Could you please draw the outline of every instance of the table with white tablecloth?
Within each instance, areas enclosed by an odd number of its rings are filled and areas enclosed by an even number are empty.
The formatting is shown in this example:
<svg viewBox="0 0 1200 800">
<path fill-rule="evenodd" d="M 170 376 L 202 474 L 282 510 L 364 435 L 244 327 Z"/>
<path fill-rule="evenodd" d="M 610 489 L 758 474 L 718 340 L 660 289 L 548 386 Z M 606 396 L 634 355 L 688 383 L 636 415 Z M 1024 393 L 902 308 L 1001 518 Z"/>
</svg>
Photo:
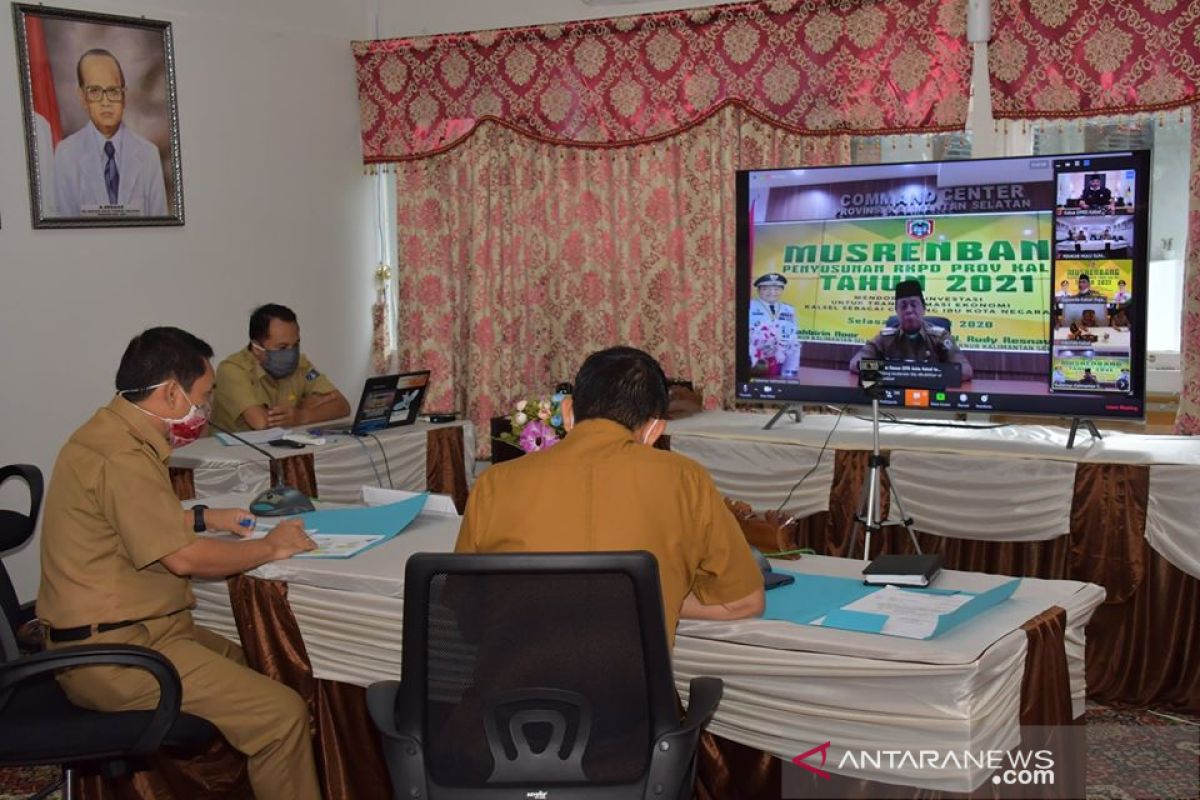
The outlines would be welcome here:
<svg viewBox="0 0 1200 800">
<path fill-rule="evenodd" d="M 271 461 L 284 473 L 285 481 L 322 500 L 334 502 L 357 502 L 361 485 L 368 484 L 407 490 L 428 490 L 452 495 L 460 508 L 464 507 L 468 483 L 474 471 L 475 436 L 473 424 L 467 421 L 438 424 L 423 422 L 377 431 L 365 436 L 325 435 L 323 444 L 306 446 L 302 451 L 262 444 L 272 459 L 243 444 L 225 445 L 214 435 L 172 452 L 169 463 L 180 499 L 202 499 L 233 492 L 255 494 L 271 485 Z"/>
<path fill-rule="evenodd" d="M 1025 580 L 1011 600 L 966 625 L 925 642 L 768 620 L 748 620 L 731 623 L 682 621 L 675 649 L 676 682 L 682 692 L 693 675 L 713 675 L 726 680 L 725 696 L 710 729 L 718 735 L 787 759 L 836 732 L 839 748 L 885 746 L 901 731 L 907 740 L 932 748 L 1010 748 L 1017 743 L 1023 672 L 1028 651 L 1023 623 L 1053 607 L 1066 610 L 1065 655 L 1073 713 L 1082 713 L 1084 686 L 1084 625 L 1104 595 L 1098 587 L 1078 582 Z M 308 690 L 321 697 L 321 686 L 364 686 L 400 675 L 404 563 L 414 552 L 450 550 L 457 530 L 458 518 L 424 514 L 402 535 L 351 560 L 293 559 L 266 565 L 231 582 L 196 582 L 196 621 L 235 639 L 240 634 L 252 663 L 261 658 L 268 669 L 302 652 Z M 935 789 L 968 789 L 983 781 L 984 774 L 965 770 L 937 776 L 898 772 L 890 780 Z M 855 575 L 862 564 L 844 559 L 814 557 L 795 562 L 775 561 L 778 568 L 845 576 Z M 1002 580 L 986 575 L 945 572 L 938 585 L 979 591 Z M 265 620 L 279 621 L 284 613 L 288 626 L 267 626 Z M 285 641 L 289 625 L 299 642 Z M 321 749 L 327 755 L 336 749 L 328 740 Z"/>
<path fill-rule="evenodd" d="M 891 460 L 883 500 L 887 513 L 893 485 L 927 552 L 943 552 L 947 565 L 956 569 L 1096 583 L 1107 588 L 1107 601 L 1094 617 L 1088 640 L 1099 656 L 1089 660 L 1089 686 L 1097 700 L 1200 710 L 1200 591 L 1200 491 L 1200 441 L 1192 437 L 1154 436 L 1102 430 L 1102 440 L 1081 435 L 1068 450 L 1066 429 L 1041 425 L 967 426 L 926 420 L 924 425 L 885 421 L 880 426 L 880 447 Z M 704 464 L 723 494 L 760 512 L 781 509 L 795 520 L 788 546 L 809 546 L 826 555 L 861 554 L 861 542 L 854 534 L 872 441 L 871 420 L 852 415 L 808 414 L 798 424 L 785 417 L 768 431 L 764 413 L 708 412 L 668 423 L 669 448 Z M 894 552 L 910 547 L 901 529 L 887 529 L 878 544 Z"/>
</svg>

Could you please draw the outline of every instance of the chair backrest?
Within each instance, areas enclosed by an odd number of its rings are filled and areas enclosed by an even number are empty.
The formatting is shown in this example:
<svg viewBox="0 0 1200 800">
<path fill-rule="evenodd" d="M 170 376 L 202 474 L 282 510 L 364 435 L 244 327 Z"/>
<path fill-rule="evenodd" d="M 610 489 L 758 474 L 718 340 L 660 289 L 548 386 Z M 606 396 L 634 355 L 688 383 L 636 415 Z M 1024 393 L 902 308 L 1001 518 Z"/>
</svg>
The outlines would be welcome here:
<svg viewBox="0 0 1200 800">
<path fill-rule="evenodd" d="M 425 776 L 411 776 L 426 784 L 429 798 L 510 796 L 521 786 L 536 793 L 555 786 L 554 798 L 621 796 L 621 786 L 640 798 L 657 738 L 679 727 L 679 713 L 667 644 L 657 564 L 648 552 L 587 553 L 421 554 L 408 559 L 405 578 L 403 668 L 396 713 L 398 732 L 423 744 Z M 401 776 L 402 785 L 418 785 Z"/>
<path fill-rule="evenodd" d="M 925 321 L 933 325 L 944 328 L 948 331 L 951 329 L 951 323 L 949 319 L 942 317 L 928 315 L 924 317 Z M 886 327 L 897 327 L 899 323 L 897 315 L 890 315 L 886 322 Z"/>
<path fill-rule="evenodd" d="M 40 510 L 43 494 L 43 480 L 41 471 L 34 465 L 16 464 L 0 467 L 0 485 L 11 479 L 21 480 L 27 485 L 29 496 L 29 511 L 25 513 L 11 510 L 0 510 L 0 555 L 20 547 L 33 535 Z M 17 621 L 20 611 L 20 604 L 6 569 L 0 560 L 0 609 L 8 621 Z M 6 622 L 4 626 L 7 630 L 11 626 Z"/>
</svg>

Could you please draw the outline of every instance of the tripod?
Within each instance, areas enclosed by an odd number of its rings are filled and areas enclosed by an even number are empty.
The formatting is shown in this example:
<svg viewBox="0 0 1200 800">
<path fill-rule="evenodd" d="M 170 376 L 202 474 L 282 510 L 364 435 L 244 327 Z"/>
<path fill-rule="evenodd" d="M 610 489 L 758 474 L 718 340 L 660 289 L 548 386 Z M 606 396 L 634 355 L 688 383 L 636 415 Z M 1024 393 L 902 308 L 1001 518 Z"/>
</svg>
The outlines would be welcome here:
<svg viewBox="0 0 1200 800">
<path fill-rule="evenodd" d="M 869 563 L 871 536 L 886 526 L 903 526 L 907 532 L 917 555 L 922 553 L 912 526 L 913 519 L 906 514 L 895 485 L 889 481 L 891 499 L 900 514 L 900 519 L 881 520 L 881 498 L 882 478 L 889 464 L 889 457 L 881 454 L 879 444 L 879 406 L 878 391 L 872 387 L 867 390 L 872 400 L 872 451 L 868 461 L 868 474 L 860 496 L 860 513 L 855 516 L 855 527 L 861 524 L 865 532 L 863 557 L 864 563 Z M 856 536 L 851 541 L 851 549 Z"/>
</svg>

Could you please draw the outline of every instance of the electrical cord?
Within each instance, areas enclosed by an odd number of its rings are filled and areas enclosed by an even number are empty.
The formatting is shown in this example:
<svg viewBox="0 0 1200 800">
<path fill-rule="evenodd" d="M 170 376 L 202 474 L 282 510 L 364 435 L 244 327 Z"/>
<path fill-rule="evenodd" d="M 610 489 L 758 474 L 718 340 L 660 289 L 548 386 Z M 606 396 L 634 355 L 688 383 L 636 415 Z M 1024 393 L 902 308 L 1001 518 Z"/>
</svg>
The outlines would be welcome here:
<svg viewBox="0 0 1200 800">
<path fill-rule="evenodd" d="M 362 447 L 370 465 L 375 475 L 376 481 L 380 488 L 384 488 L 382 479 L 367 445 L 363 442 L 361 437 L 357 436 L 350 436 L 355 441 Z"/>
<path fill-rule="evenodd" d="M 386 450 L 381 440 L 374 433 L 367 433 L 368 436 L 375 441 L 379 448 L 384 462 L 390 488 L 395 489 L 394 482 L 390 468 L 390 464 L 387 455 Z"/>
<path fill-rule="evenodd" d="M 799 486 L 812 475 L 820 465 L 826 450 L 841 421 L 844 417 L 848 407 L 842 406 L 837 418 L 825 440 L 814 464 L 791 488 L 784 499 L 776 510 L 777 513 L 781 513 Z M 790 517 L 783 525 L 787 525 L 794 521 L 796 517 Z"/>
</svg>

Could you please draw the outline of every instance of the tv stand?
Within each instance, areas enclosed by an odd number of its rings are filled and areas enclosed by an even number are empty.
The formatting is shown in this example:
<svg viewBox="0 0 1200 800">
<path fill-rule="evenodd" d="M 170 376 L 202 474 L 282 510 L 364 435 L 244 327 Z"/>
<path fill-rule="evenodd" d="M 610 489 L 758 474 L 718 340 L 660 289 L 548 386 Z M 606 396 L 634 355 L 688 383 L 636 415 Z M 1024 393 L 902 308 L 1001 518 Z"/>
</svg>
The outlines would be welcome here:
<svg viewBox="0 0 1200 800">
<path fill-rule="evenodd" d="M 799 404 L 784 404 L 766 424 L 763 429 L 770 430 L 774 425 L 784 414 L 788 414 L 792 419 L 794 423 L 798 423 L 802 421 L 802 406 Z"/>
<path fill-rule="evenodd" d="M 1073 449 L 1076 435 L 1081 425 L 1086 427 L 1086 431 L 1095 439 L 1102 439 L 1102 437 L 1092 420 L 1085 418 L 1073 417 L 1067 445 L 1067 449 Z"/>
</svg>

